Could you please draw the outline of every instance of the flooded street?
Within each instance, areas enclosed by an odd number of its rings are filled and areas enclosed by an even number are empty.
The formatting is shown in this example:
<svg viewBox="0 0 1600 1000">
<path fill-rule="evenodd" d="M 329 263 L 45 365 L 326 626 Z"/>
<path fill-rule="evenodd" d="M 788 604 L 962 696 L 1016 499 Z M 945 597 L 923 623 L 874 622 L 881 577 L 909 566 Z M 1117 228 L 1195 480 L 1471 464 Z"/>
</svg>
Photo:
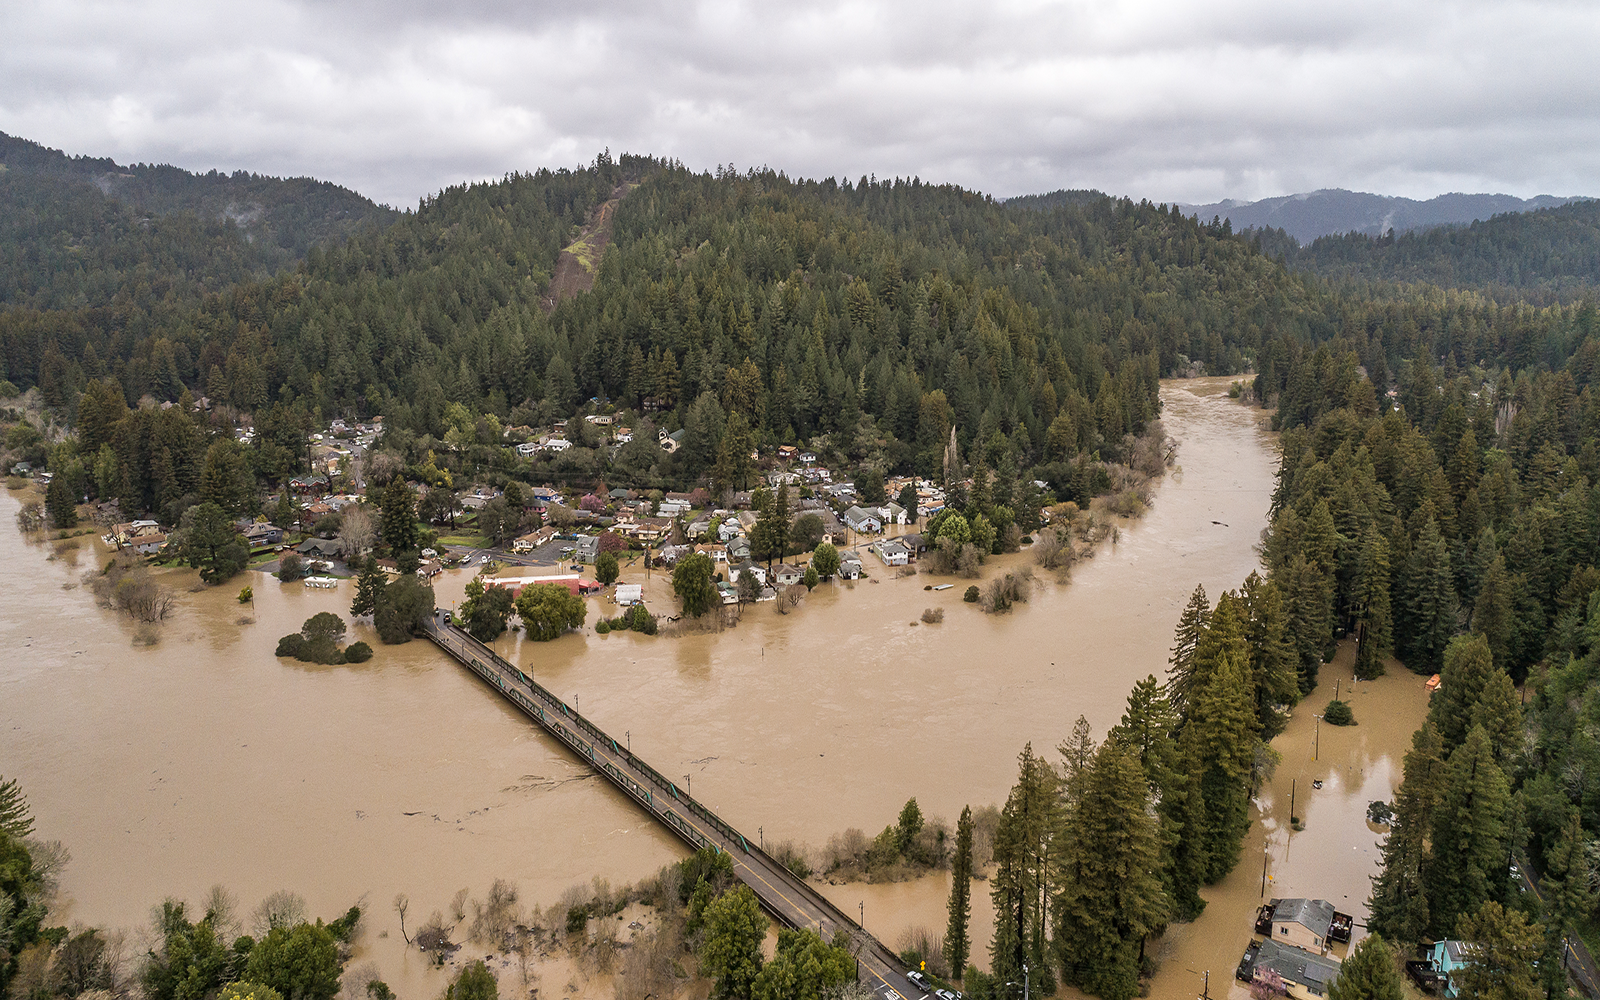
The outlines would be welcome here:
<svg viewBox="0 0 1600 1000">
<path fill-rule="evenodd" d="M 433 997 L 444 981 L 401 943 L 392 898 L 409 893 L 411 930 L 464 886 L 480 897 L 497 876 L 518 883 L 524 902 L 552 904 L 568 886 L 600 876 L 616 884 L 635 881 L 685 853 L 679 843 L 427 642 L 383 647 L 365 625 L 351 628 L 377 655 L 361 666 L 322 667 L 274 658 L 275 641 L 318 610 L 347 614 L 353 585 L 322 592 L 248 573 L 221 588 L 191 594 L 192 573 L 171 574 L 181 605 L 154 647 L 134 645 L 134 628 L 73 584 L 98 561 L 90 542 L 60 556 L 14 531 L 15 494 L 0 494 L 0 596 L 7 606 L 0 637 L 11 655 L 0 669 L 0 775 L 21 778 L 42 835 L 63 840 L 74 854 L 64 880 L 68 920 L 131 928 L 166 895 L 197 901 L 217 882 L 236 892 L 246 913 L 267 893 L 286 887 L 306 896 L 313 914 L 331 918 L 360 898 L 371 906 L 357 961 L 372 958 L 405 1000 Z M 1164 669 L 1175 621 L 1197 582 L 1214 598 L 1254 570 L 1277 460 L 1260 411 L 1226 399 L 1227 378 L 1163 383 L 1164 425 L 1178 443 L 1177 468 L 1159 485 L 1152 510 L 1074 570 L 1070 585 L 1046 584 L 1011 615 L 985 616 L 953 590 L 922 589 L 955 579 L 920 575 L 897 580 L 869 554 L 863 558 L 875 582 L 822 585 L 788 616 L 769 603 L 748 608 L 736 629 L 675 639 L 593 633 L 594 620 L 614 607 L 591 599 L 589 628 L 542 645 L 503 636 L 498 649 L 669 777 L 687 775 L 695 795 L 749 835 L 821 845 L 848 826 L 875 834 L 915 795 L 924 813 L 953 823 L 963 806 L 1003 802 L 1024 742 L 1050 752 L 1083 713 L 1100 735 L 1117 721 L 1132 683 Z M 1364 898 L 1367 869 L 1348 877 L 1345 854 L 1372 850 L 1378 834 L 1347 843 L 1347 816 L 1398 782 L 1398 757 L 1422 713 L 1421 679 L 1398 673 L 1350 696 L 1360 727 L 1321 731 L 1321 760 L 1310 764 L 1312 715 L 1332 696 L 1319 690 L 1277 742 L 1286 759 L 1264 798 L 1276 881 L 1267 894 Z M 1170 934 L 1156 996 L 1194 995 L 1175 968 L 1212 967 L 1214 991 L 1230 978 L 1249 923 L 1210 928 L 1205 921 L 1259 886 L 1260 826 L 1248 855 L 1199 923 Z M 943 932 L 948 874 L 897 886 L 828 886 L 825 890 L 893 948 L 908 926 Z M 988 883 L 974 885 L 974 960 L 987 963 Z M 659 613 L 671 607 L 669 581 L 623 569 Z M 470 574 L 454 570 L 435 581 L 441 607 L 460 600 Z M 1288 839 L 1285 813 L 1291 777 L 1306 830 Z M 1407 701 L 1384 729 L 1369 701 Z M 945 608 L 943 624 L 912 626 L 926 607 Z M 1026 554 L 991 561 L 985 573 L 1027 560 Z M 256 588 L 253 606 L 234 600 L 246 582 Z"/>
</svg>

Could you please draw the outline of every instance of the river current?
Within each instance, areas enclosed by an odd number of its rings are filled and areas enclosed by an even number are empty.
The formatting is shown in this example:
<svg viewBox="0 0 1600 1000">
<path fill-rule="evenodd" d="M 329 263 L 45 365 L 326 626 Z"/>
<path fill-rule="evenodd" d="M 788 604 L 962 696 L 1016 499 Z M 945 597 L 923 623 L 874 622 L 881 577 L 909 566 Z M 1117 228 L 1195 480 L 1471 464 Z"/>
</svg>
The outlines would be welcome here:
<svg viewBox="0 0 1600 1000">
<path fill-rule="evenodd" d="M 275 641 L 317 611 L 348 612 L 351 583 L 323 592 L 249 573 L 223 587 L 195 591 L 192 572 L 163 574 L 180 592 L 179 608 L 150 646 L 124 618 L 98 607 L 80 578 L 104 558 L 87 536 L 76 549 L 25 540 L 11 527 L 18 497 L 0 493 L 0 644 L 11 653 L 0 667 L 0 774 L 21 779 L 42 834 L 71 849 L 58 920 L 134 928 L 168 895 L 198 902 L 214 883 L 228 886 L 247 909 L 278 888 L 301 893 L 314 915 L 333 917 L 361 898 L 371 907 L 357 957 L 373 960 L 406 1000 L 436 994 L 443 981 L 402 945 L 391 899 L 408 893 L 413 922 L 446 905 L 461 887 L 481 896 L 496 877 L 516 882 L 525 901 L 552 904 L 568 886 L 599 876 L 621 885 L 684 855 L 679 843 L 427 642 L 385 647 L 361 624 L 349 636 L 372 642 L 377 655 L 365 665 L 315 666 L 274 657 Z M 876 833 L 915 795 L 924 813 L 953 823 L 963 806 L 1004 802 L 1024 742 L 1050 756 L 1082 713 L 1100 736 L 1117 721 L 1133 682 L 1164 669 L 1176 618 L 1197 583 L 1214 599 L 1257 568 L 1277 457 L 1262 411 L 1226 398 L 1228 378 L 1164 382 L 1164 424 L 1179 451 L 1146 516 L 1129 521 L 1063 584 L 1048 582 L 1010 615 L 988 616 L 960 600 L 964 585 L 932 593 L 928 574 L 898 579 L 866 555 L 871 581 L 822 585 L 789 615 L 762 603 L 722 633 L 673 638 L 594 634 L 592 622 L 611 607 L 591 598 L 590 628 L 543 645 L 502 637 L 499 650 L 670 777 L 685 775 L 697 797 L 749 835 L 819 845 L 849 826 Z M 893 947 L 905 926 L 943 927 L 947 875 L 898 886 L 827 887 Z M 1359 774 L 1336 778 L 1373 795 L 1399 778 L 1388 757 L 1404 738 L 1388 732 Z M 990 916 L 983 883 L 975 890 L 975 960 L 984 959 Z M 659 610 L 669 607 L 669 581 L 625 571 Z M 435 581 L 441 606 L 460 599 L 470 573 L 452 570 Z M 928 606 L 945 608 L 944 623 L 912 625 Z M 998 559 L 985 573 L 1026 561 L 1026 554 Z M 244 583 L 255 587 L 252 604 L 235 600 Z"/>
</svg>

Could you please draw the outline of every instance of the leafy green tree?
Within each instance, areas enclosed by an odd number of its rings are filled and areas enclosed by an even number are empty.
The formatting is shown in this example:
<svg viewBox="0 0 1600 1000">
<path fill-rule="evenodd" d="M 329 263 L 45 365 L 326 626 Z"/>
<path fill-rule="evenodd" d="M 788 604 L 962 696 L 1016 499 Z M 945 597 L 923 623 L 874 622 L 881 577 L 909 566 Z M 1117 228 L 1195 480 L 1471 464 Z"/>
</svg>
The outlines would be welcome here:
<svg viewBox="0 0 1600 1000">
<path fill-rule="evenodd" d="M 582 628 L 587 614 L 587 607 L 584 601 L 564 586 L 555 584 L 533 584 L 524 587 L 516 599 L 516 609 L 529 638 L 535 641 L 551 641 L 570 629 Z"/>
<path fill-rule="evenodd" d="M 445 990 L 445 1000 L 498 1000 L 498 985 L 494 976 L 482 960 L 476 960 L 465 966 Z"/>
<path fill-rule="evenodd" d="M 433 588 L 413 574 L 405 574 L 382 589 L 374 613 L 374 625 L 382 642 L 389 644 L 408 643 L 434 612 L 435 604 Z"/>
<path fill-rule="evenodd" d="M 214 926 L 216 915 L 209 913 L 199 922 L 188 921 L 184 904 L 169 899 L 163 903 L 157 918 L 160 944 L 147 954 L 141 980 L 145 995 L 152 1000 L 200 1000 L 215 993 L 223 984 L 237 976 L 243 951 L 254 951 L 247 939 L 241 939 L 240 946 L 230 950 L 219 937 Z M 252 981 L 260 981 L 259 977 L 251 975 Z"/>
<path fill-rule="evenodd" d="M 1535 965 L 1540 956 L 1542 944 L 1538 926 L 1529 924 L 1524 914 L 1516 910 L 1504 910 L 1498 902 L 1486 901 L 1475 912 L 1462 915 L 1456 931 L 1458 937 L 1471 944 L 1466 965 L 1452 975 L 1452 982 L 1461 1000 L 1537 1000 L 1543 995 Z"/>
<path fill-rule="evenodd" d="M 41 899 L 42 887 L 30 852 L 22 839 L 0 826 L 0 989 L 9 985 L 18 968 L 17 955 L 38 940 L 46 909 Z"/>
<path fill-rule="evenodd" d="M 180 552 L 190 566 L 200 569 L 200 578 L 207 584 L 216 585 L 226 581 L 244 569 L 249 557 L 248 548 L 238 534 L 226 512 L 217 504 L 208 502 L 198 505 L 185 514 L 181 537 Z"/>
<path fill-rule="evenodd" d="M 321 612 L 306 619 L 301 628 L 301 635 L 304 643 L 301 658 L 320 663 L 334 663 L 338 652 L 338 643 L 342 641 L 346 632 L 346 625 L 340 617 L 329 612 Z"/>
<path fill-rule="evenodd" d="M 250 951 L 245 970 L 245 978 L 275 990 L 287 1000 L 333 1000 L 340 987 L 340 963 L 335 935 L 319 920 L 315 924 L 302 922 L 291 928 L 274 927 Z"/>
<path fill-rule="evenodd" d="M 753 986 L 762 968 L 762 946 L 768 927 L 767 918 L 762 914 L 757 896 L 748 886 L 741 884 L 712 900 L 704 911 L 705 937 L 701 949 L 701 969 L 715 980 L 713 995 L 721 1000 L 751 996 Z"/>
<path fill-rule="evenodd" d="M 972 851 L 973 823 L 970 805 L 964 807 L 957 824 L 955 852 L 952 861 L 952 887 L 948 907 L 949 919 L 944 944 L 944 953 L 953 975 L 957 975 L 966 968 L 970 948 L 971 886 L 973 862 Z"/>
<path fill-rule="evenodd" d="M 816 586 L 820 583 L 820 577 L 814 565 L 808 565 L 802 579 L 802 581 L 808 590 L 814 590 Z"/>
<path fill-rule="evenodd" d="M 1338 977 L 1329 988 L 1328 1000 L 1404 1000 L 1406 995 L 1398 968 L 1396 955 L 1381 935 L 1373 934 L 1354 945 L 1340 967 Z"/>
<path fill-rule="evenodd" d="M 839 572 L 841 559 L 837 549 L 830 542 L 820 542 L 813 553 L 811 564 L 821 578 L 826 579 L 831 578 Z"/>
<path fill-rule="evenodd" d="M 300 517 L 300 510 L 293 500 L 289 490 L 286 488 L 281 490 L 273 510 L 273 523 L 287 532 L 295 530 Z"/>
<path fill-rule="evenodd" d="M 595 564 L 596 579 L 603 585 L 609 586 L 617 580 L 620 574 L 620 570 L 616 554 L 609 552 L 601 552 L 596 559 Z"/>
<path fill-rule="evenodd" d="M 856 982 L 856 960 L 850 949 L 850 940 L 844 931 L 837 932 L 832 944 L 826 943 L 814 929 L 783 929 L 778 932 L 778 943 L 773 959 L 760 969 L 751 986 L 752 1000 L 809 1000 L 830 995 L 844 986 Z"/>
<path fill-rule="evenodd" d="M 375 557 L 369 554 L 366 558 L 357 579 L 356 593 L 351 606 L 351 617 L 375 614 L 381 602 L 387 583 L 387 576 L 377 562 Z"/>
<path fill-rule="evenodd" d="M 285 1000 L 277 990 L 263 984 L 246 981 L 238 981 L 226 984 L 218 995 L 219 1000 Z"/>
<path fill-rule="evenodd" d="M 696 618 L 700 617 L 712 608 L 719 600 L 713 581 L 713 566 L 709 556 L 698 552 L 680 559 L 674 568 L 672 577 L 674 593 L 681 601 L 684 614 Z"/>
</svg>

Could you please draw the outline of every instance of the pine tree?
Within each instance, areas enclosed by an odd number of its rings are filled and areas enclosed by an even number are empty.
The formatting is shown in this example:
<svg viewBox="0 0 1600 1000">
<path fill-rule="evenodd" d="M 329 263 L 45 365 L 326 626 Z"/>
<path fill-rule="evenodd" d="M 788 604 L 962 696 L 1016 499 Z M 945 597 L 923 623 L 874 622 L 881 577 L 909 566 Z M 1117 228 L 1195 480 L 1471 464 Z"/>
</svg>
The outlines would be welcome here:
<svg viewBox="0 0 1600 1000">
<path fill-rule="evenodd" d="M 1159 830 L 1148 809 L 1149 793 L 1138 760 L 1113 740 L 1101 747 L 1084 773 L 1081 798 L 1061 848 L 1060 891 L 1054 903 L 1057 921 L 1055 938 L 1064 978 L 1092 994 L 1111 1000 L 1128 1000 L 1137 994 L 1144 939 L 1168 919 L 1169 903 L 1158 873 L 1161 850 Z"/>
<path fill-rule="evenodd" d="M 1197 837 L 1204 845 L 1203 880 L 1213 883 L 1237 865 L 1240 844 L 1248 825 L 1249 785 L 1257 741 L 1253 703 L 1246 688 L 1236 654 L 1224 654 L 1206 686 L 1197 693 L 1181 741 L 1186 768 L 1198 784 L 1205 805 L 1200 830 L 1185 829 L 1184 837 Z"/>
<path fill-rule="evenodd" d="M 1431 834 L 1435 810 L 1442 794 L 1444 775 L 1443 747 L 1433 722 L 1427 721 L 1413 734 L 1412 747 L 1404 759 L 1404 777 L 1397 794 L 1395 814 L 1383 845 L 1380 873 L 1372 878 L 1373 890 L 1368 902 L 1370 926 L 1375 932 L 1397 941 L 1419 941 L 1432 921 L 1423 874 L 1427 864 L 1427 842 Z"/>
<path fill-rule="evenodd" d="M 1372 679 L 1384 674 L 1383 658 L 1393 650 L 1393 626 L 1390 593 L 1390 566 L 1387 541 L 1370 523 L 1363 537 L 1359 566 L 1352 593 L 1352 616 L 1355 620 L 1358 639 L 1355 673 L 1359 679 Z"/>
<path fill-rule="evenodd" d="M 1513 597 L 1516 581 L 1507 571 L 1504 558 L 1497 554 L 1479 581 L 1472 616 L 1472 631 L 1485 637 L 1497 666 L 1503 670 L 1509 667 L 1510 648 L 1513 626 Z"/>
<path fill-rule="evenodd" d="M 1480 634 L 1455 638 L 1444 653 L 1440 684 L 1431 701 L 1429 715 L 1438 731 L 1447 753 L 1461 742 L 1472 723 L 1473 713 L 1485 687 L 1495 671 L 1488 643 Z"/>
<path fill-rule="evenodd" d="M 373 556 L 368 555 L 357 579 L 357 587 L 351 608 L 352 617 L 375 614 L 387 584 L 386 575 Z"/>
<path fill-rule="evenodd" d="M 1254 691 L 1258 730 L 1261 739 L 1269 740 L 1281 733 L 1287 722 L 1287 707 L 1298 701 L 1299 691 L 1294 648 L 1287 639 L 1288 623 L 1280 592 L 1274 583 L 1252 572 L 1243 585 L 1241 595 L 1246 615 L 1245 636 L 1250 652 L 1250 681 Z"/>
<path fill-rule="evenodd" d="M 1192 673 L 1194 652 L 1209 623 L 1211 610 L 1203 585 L 1196 585 L 1175 629 L 1175 642 L 1169 662 L 1167 696 L 1175 710 L 1182 714 L 1192 686 Z"/>
<path fill-rule="evenodd" d="M 72 496 L 65 477 L 61 475 L 54 476 L 46 490 L 46 507 L 52 527 L 58 530 L 69 529 L 77 526 L 76 498 Z"/>
<path fill-rule="evenodd" d="M 971 909 L 972 853 L 972 816 L 970 806 L 965 806 L 958 821 L 955 852 L 952 861 L 952 887 L 948 906 L 949 920 L 944 945 L 944 953 L 953 976 L 958 977 L 965 971 L 970 948 L 969 929 Z"/>
<path fill-rule="evenodd" d="M 1509 761 L 1523 746 L 1522 712 L 1517 693 L 1509 675 L 1502 670 L 1494 670 L 1483 686 L 1469 716 L 1469 725 L 1483 728 L 1488 737 L 1497 763 L 1505 770 Z"/>
<path fill-rule="evenodd" d="M 1177 915 L 1192 916 L 1202 904 L 1195 892 L 1201 882 L 1198 875 L 1187 881 L 1187 891 L 1178 891 L 1176 850 L 1179 843 L 1187 797 L 1186 792 L 1187 776 L 1182 772 L 1177 742 L 1173 736 L 1177 724 L 1176 718 L 1155 677 L 1151 675 L 1135 684 L 1120 722 L 1107 737 L 1139 762 L 1158 815 L 1161 853 L 1158 869 L 1171 907 Z"/>
<path fill-rule="evenodd" d="M 1423 874 L 1429 899 L 1432 928 L 1438 937 L 1447 934 L 1459 917 L 1477 910 L 1503 880 L 1508 855 L 1506 841 L 1510 797 L 1506 777 L 1497 764 L 1487 735 L 1481 727 L 1474 727 L 1447 759 L 1441 798 L 1434 815 L 1431 840 L 1432 854 Z"/>
<path fill-rule="evenodd" d="M 415 499 L 411 489 L 397 474 L 383 490 L 380 501 L 381 521 L 381 537 L 398 559 L 402 553 L 412 552 L 418 548 L 415 512 Z"/>
<path fill-rule="evenodd" d="M 1405 994 L 1394 951 L 1381 935 L 1373 934 L 1356 944 L 1341 964 L 1338 977 L 1329 988 L 1328 1000 L 1404 1000 Z"/>
<path fill-rule="evenodd" d="M 1405 596 L 1401 613 L 1396 615 L 1396 635 L 1400 638 L 1398 651 L 1412 671 L 1427 674 L 1438 670 L 1456 626 L 1457 603 L 1447 545 L 1434 519 L 1430 515 L 1425 520 L 1404 566 Z"/>
<path fill-rule="evenodd" d="M 1472 914 L 1463 914 L 1455 930 L 1458 937 L 1472 944 L 1466 965 L 1452 974 L 1452 982 L 1461 1000 L 1538 1000 L 1543 995 L 1535 966 L 1542 950 L 1541 936 L 1537 925 L 1530 925 L 1521 911 L 1503 909 L 1499 903 L 1488 900 Z"/>
</svg>

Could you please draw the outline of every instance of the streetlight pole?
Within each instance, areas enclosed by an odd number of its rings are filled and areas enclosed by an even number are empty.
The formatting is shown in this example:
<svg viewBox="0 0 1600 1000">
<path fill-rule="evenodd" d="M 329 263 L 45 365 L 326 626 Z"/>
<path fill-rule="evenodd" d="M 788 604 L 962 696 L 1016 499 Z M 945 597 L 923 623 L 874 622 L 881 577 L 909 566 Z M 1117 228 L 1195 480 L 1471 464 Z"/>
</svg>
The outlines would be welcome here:
<svg viewBox="0 0 1600 1000">
<path fill-rule="evenodd" d="M 860 920 L 859 925 L 863 931 L 864 929 L 864 900 L 859 902 L 860 916 Z"/>
</svg>

